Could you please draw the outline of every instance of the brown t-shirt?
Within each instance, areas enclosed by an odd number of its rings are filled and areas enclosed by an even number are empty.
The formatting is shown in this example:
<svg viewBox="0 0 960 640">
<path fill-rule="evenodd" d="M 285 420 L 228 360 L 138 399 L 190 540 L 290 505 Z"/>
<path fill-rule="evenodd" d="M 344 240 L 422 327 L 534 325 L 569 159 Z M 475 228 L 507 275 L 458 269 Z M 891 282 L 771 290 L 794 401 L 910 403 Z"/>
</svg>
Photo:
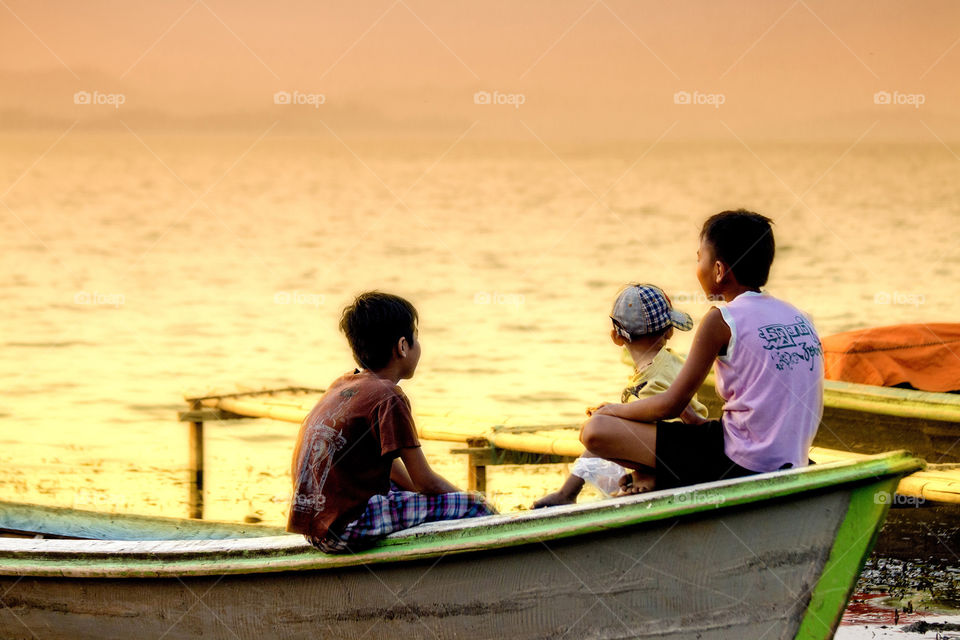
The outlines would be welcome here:
<svg viewBox="0 0 960 640">
<path fill-rule="evenodd" d="M 321 537 L 330 529 L 337 532 L 361 515 L 369 499 L 376 494 L 385 494 L 389 491 L 391 464 L 402 448 L 419 446 L 409 401 L 399 387 L 365 370 L 344 375 L 333 383 L 304 421 L 300 430 L 292 464 L 293 494 L 287 528 L 289 532 Z"/>
</svg>

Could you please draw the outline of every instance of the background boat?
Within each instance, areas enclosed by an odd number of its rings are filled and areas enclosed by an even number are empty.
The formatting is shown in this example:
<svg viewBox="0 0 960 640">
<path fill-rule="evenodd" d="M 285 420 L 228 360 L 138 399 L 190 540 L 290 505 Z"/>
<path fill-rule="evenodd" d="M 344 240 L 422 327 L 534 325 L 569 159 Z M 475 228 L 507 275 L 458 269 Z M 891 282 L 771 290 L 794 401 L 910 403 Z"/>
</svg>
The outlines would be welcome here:
<svg viewBox="0 0 960 640">
<path fill-rule="evenodd" d="M 925 459 L 929 464 L 923 480 L 912 485 L 913 495 L 897 497 L 876 545 L 876 554 L 893 558 L 956 561 L 955 549 L 960 549 L 960 445 L 960 395 L 899 388 L 890 388 L 829 380 L 825 382 L 824 413 L 814 444 L 818 447 L 855 453 L 870 454 L 893 448 L 904 448 Z M 722 402 L 716 394 L 711 375 L 697 395 L 709 408 L 712 415 L 719 413 Z"/>
</svg>

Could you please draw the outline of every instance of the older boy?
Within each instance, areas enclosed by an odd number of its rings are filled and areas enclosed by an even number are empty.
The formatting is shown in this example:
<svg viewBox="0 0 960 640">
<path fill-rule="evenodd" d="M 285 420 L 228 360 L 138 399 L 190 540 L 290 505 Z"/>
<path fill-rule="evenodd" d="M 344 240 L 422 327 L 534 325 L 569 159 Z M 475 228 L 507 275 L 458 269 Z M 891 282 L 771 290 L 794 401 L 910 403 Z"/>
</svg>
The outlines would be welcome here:
<svg viewBox="0 0 960 640">
<path fill-rule="evenodd" d="M 686 361 L 677 378 L 665 392 L 627 404 L 608 404 L 598 409 L 582 429 L 581 440 L 589 451 L 598 456 L 656 468 L 658 489 L 804 466 L 822 415 L 824 367 L 820 342 L 810 317 L 795 307 L 760 290 L 766 283 L 776 250 L 770 218 L 742 209 L 712 215 L 702 226 L 696 274 L 705 294 L 725 300 L 725 306 L 712 308 L 703 318 Z M 716 369 L 717 391 L 724 400 L 722 419 L 692 426 L 663 421 L 679 416 L 714 365 Z"/>
<path fill-rule="evenodd" d="M 422 352 L 416 328 L 418 316 L 414 307 L 401 297 L 374 291 L 362 294 L 343 312 L 339 328 L 345 333 L 357 364 L 362 367 L 335 380 L 302 424 L 293 458 L 293 495 L 287 531 L 303 534 L 309 542 L 326 553 L 358 550 L 391 533 L 426 522 L 487 515 L 495 512 L 478 496 L 462 492 L 431 469 L 419 445 L 409 401 L 396 383 L 413 376 Z"/>
</svg>

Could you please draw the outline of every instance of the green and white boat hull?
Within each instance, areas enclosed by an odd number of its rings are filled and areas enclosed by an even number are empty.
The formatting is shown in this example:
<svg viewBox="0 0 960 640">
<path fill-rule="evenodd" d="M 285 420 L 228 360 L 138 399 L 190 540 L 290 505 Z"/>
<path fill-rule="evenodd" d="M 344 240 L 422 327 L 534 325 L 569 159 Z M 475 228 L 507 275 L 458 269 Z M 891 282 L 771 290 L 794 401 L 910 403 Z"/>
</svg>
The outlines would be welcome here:
<svg viewBox="0 0 960 640">
<path fill-rule="evenodd" d="M 427 525 L 392 536 L 376 547 L 357 555 L 327 556 L 311 548 L 298 536 L 198 540 L 118 541 L 0 538 L 0 638 L 413 638 L 436 639 L 465 638 L 831 638 L 901 477 L 921 468 L 922 462 L 904 453 L 890 453 L 855 462 L 844 462 L 596 503 Z"/>
</svg>

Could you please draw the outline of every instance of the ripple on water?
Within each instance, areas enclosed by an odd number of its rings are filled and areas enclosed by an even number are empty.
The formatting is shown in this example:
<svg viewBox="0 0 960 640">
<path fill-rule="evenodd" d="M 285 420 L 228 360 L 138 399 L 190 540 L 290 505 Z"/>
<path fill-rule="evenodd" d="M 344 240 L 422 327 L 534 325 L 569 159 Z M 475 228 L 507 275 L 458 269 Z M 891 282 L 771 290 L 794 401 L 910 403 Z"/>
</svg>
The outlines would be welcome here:
<svg viewBox="0 0 960 640">
<path fill-rule="evenodd" d="M 38 348 L 42 349 L 59 348 L 64 348 L 76 346 L 96 346 L 94 343 L 82 341 L 11 341 L 4 344 L 8 347 L 19 348 Z"/>
<path fill-rule="evenodd" d="M 535 332 L 539 330 L 538 326 L 531 324 L 501 324 L 500 329 L 509 331 L 522 332 Z"/>
<path fill-rule="evenodd" d="M 283 434 L 251 434 L 249 435 L 234 435 L 233 438 L 247 442 L 289 442 L 291 436 Z"/>
<path fill-rule="evenodd" d="M 516 395 L 496 394 L 491 394 L 490 397 L 496 400 L 512 404 L 537 403 L 553 403 L 571 401 L 576 399 L 575 396 L 567 394 L 552 394 L 544 393 L 535 395 L 527 394 Z"/>
</svg>

